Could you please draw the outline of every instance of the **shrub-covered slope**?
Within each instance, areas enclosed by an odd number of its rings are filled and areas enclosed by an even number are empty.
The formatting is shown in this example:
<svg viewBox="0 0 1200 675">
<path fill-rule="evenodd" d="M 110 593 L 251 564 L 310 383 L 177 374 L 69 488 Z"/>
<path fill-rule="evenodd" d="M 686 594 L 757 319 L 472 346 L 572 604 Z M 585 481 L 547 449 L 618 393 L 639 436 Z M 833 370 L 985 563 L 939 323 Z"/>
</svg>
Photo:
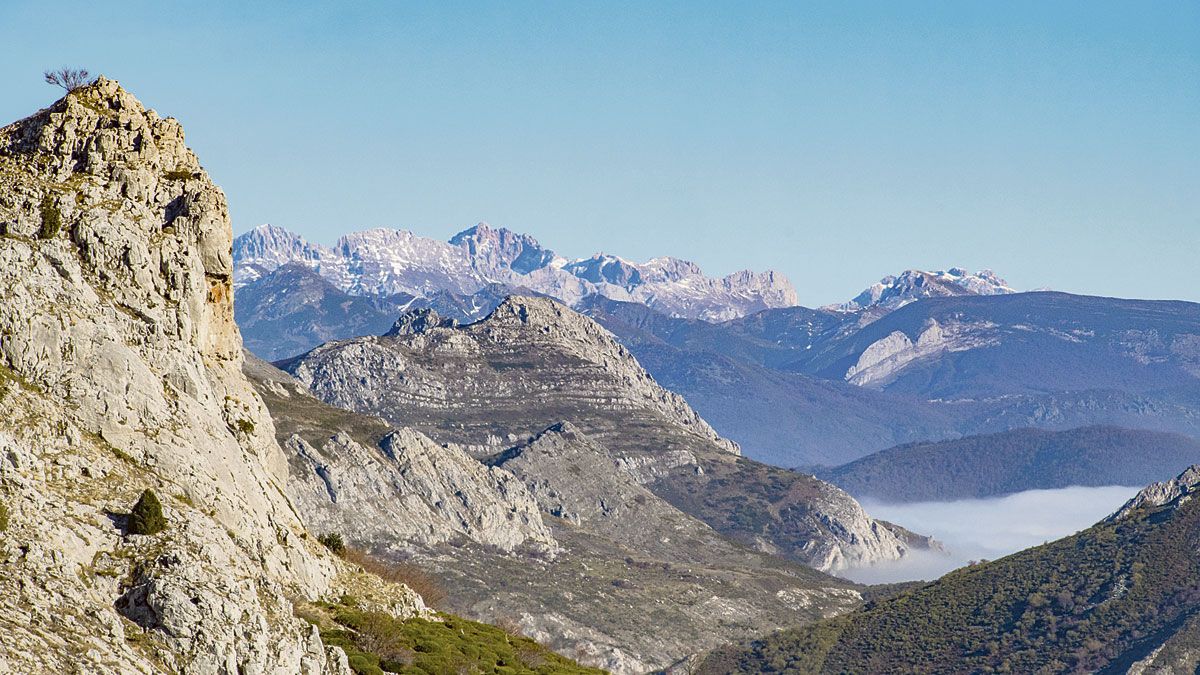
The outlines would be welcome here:
<svg viewBox="0 0 1200 675">
<path fill-rule="evenodd" d="M 1078 534 L 994 561 L 958 570 L 929 585 L 869 604 L 863 610 L 802 628 L 777 633 L 745 645 L 725 648 L 709 656 L 701 673 L 836 673 L 1125 672 L 1136 663 L 1148 670 L 1135 672 L 1193 673 L 1200 660 L 1200 557 L 1195 553 L 1200 542 L 1200 503 L 1192 496 L 1198 485 L 1191 483 L 1168 493 L 1152 485 L 1146 493 L 1165 494 L 1172 500 L 1161 505 L 1152 500 Z"/>
</svg>

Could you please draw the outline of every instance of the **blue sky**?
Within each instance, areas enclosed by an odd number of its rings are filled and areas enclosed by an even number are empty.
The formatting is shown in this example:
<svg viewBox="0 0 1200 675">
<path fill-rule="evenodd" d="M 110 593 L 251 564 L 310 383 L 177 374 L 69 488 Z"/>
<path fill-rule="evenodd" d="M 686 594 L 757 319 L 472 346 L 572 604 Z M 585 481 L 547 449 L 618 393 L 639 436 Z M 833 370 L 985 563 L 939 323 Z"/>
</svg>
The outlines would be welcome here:
<svg viewBox="0 0 1200 675">
<path fill-rule="evenodd" d="M 1014 285 L 1118 296 L 1200 300 L 1200 3 L 1143 2 L 433 3 L 287 3 L 56 2 L 52 17 L 43 2 L 0 1 L 0 120 L 17 119 L 52 101 L 56 94 L 39 76 L 48 66 L 81 65 L 119 80 L 148 105 L 183 121 L 190 144 L 228 196 L 236 232 L 269 221 L 327 243 L 346 230 L 395 225 L 443 239 L 480 219 L 530 233 L 568 257 L 603 251 L 637 259 L 668 254 L 695 260 L 711 273 L 771 267 L 788 274 L 809 306 L 843 300 L 886 273 L 908 268 L 993 267 Z"/>
</svg>

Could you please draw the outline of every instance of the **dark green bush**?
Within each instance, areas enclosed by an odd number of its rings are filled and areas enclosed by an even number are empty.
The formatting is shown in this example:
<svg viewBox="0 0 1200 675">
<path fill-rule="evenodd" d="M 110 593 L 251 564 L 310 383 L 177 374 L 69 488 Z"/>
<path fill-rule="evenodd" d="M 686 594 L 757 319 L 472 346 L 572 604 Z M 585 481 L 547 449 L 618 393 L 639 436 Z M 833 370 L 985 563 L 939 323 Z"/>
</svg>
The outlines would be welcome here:
<svg viewBox="0 0 1200 675">
<path fill-rule="evenodd" d="M 185 180 L 195 177 L 192 172 L 184 170 L 172 170 L 165 173 L 165 177 L 169 180 Z"/>
<path fill-rule="evenodd" d="M 51 196 L 47 195 L 42 201 L 40 206 L 41 224 L 38 233 L 38 238 L 43 240 L 55 238 L 61 229 L 62 221 L 61 212 L 54 200 Z"/>
<path fill-rule="evenodd" d="M 134 506 L 128 521 L 128 530 L 129 534 L 148 535 L 157 534 L 166 528 L 167 523 L 162 511 L 161 504 L 152 490 L 146 488 Z"/>
<path fill-rule="evenodd" d="M 343 554 L 346 549 L 344 541 L 341 535 L 337 533 L 327 533 L 319 538 L 320 543 L 324 545 L 331 551 L 339 556 Z"/>
<path fill-rule="evenodd" d="M 0 532 L 6 531 L 8 529 L 9 521 L 9 515 L 7 507 L 3 502 L 0 502 Z"/>
</svg>

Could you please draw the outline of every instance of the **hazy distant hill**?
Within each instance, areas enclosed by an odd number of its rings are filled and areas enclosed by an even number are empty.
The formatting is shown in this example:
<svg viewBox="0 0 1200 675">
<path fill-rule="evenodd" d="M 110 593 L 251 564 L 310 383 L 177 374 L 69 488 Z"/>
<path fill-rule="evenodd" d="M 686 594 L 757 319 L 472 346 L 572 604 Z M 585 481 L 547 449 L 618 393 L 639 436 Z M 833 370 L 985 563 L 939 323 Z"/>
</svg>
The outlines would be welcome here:
<svg viewBox="0 0 1200 675">
<path fill-rule="evenodd" d="M 1047 489 L 1071 486 L 1141 485 L 1170 478 L 1192 464 L 1200 463 L 1200 441 L 1182 435 L 1105 426 L 1092 426 L 1064 431 L 1022 429 L 937 442 L 912 443 L 885 450 L 838 467 L 816 471 L 817 475 L 859 497 L 894 502 L 946 500 L 983 497 L 1034 489 Z"/>
</svg>

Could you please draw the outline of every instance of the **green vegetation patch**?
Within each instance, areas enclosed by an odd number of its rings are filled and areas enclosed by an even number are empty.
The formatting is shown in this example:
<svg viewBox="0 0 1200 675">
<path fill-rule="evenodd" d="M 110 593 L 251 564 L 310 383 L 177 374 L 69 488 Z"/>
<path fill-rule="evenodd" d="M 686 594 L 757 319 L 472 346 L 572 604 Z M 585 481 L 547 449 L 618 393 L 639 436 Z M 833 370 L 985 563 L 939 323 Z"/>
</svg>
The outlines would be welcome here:
<svg viewBox="0 0 1200 675">
<path fill-rule="evenodd" d="M 401 673 L 407 675 L 438 675 L 444 673 L 476 673 L 518 675 L 573 674 L 595 674 L 603 671 L 583 667 L 526 637 L 513 635 L 498 627 L 441 613 L 436 621 L 414 618 L 401 621 L 385 613 L 362 611 L 348 602 L 337 604 L 321 604 L 316 606 L 326 611 L 319 614 L 300 614 L 320 629 L 322 639 L 326 644 L 340 647 L 346 652 L 352 669 L 359 675 L 382 675 L 386 673 Z"/>
<path fill-rule="evenodd" d="M 40 207 L 41 224 L 38 233 L 38 239 L 47 240 L 56 237 L 61 230 L 62 222 L 62 215 L 60 210 L 52 196 L 48 195 L 43 198 Z"/>
<path fill-rule="evenodd" d="M 344 553 L 346 548 L 343 538 L 339 533 L 328 533 L 319 537 L 318 541 L 335 554 L 340 556 Z"/>
<path fill-rule="evenodd" d="M 0 501 L 0 532 L 7 531 L 9 524 L 9 513 L 6 504 L 2 501 Z"/>
<path fill-rule="evenodd" d="M 146 535 L 157 534 L 166 528 L 167 523 L 162 511 L 161 504 L 152 490 L 146 489 L 134 506 L 128 521 L 128 530 L 129 534 Z"/>
</svg>

